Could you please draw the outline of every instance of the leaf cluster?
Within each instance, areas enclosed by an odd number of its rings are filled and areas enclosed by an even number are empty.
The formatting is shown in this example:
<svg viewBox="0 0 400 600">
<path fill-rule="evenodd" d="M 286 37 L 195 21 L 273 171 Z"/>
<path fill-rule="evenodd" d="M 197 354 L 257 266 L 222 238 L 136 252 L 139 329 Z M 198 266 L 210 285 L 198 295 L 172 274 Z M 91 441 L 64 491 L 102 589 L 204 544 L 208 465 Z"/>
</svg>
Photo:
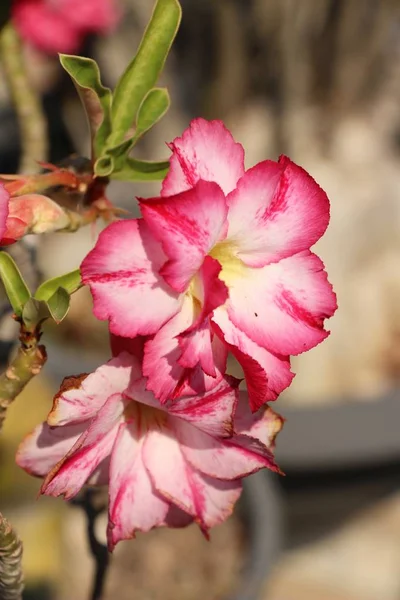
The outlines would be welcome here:
<svg viewBox="0 0 400 600">
<path fill-rule="evenodd" d="M 96 176 L 129 181 L 142 181 L 164 179 L 168 169 L 168 161 L 141 161 L 128 155 L 144 134 L 152 128 L 166 113 L 170 105 L 170 98 L 166 88 L 155 87 L 178 29 L 181 18 L 181 8 L 178 0 L 157 0 L 153 13 L 135 56 L 127 67 L 113 92 L 102 84 L 98 65 L 94 60 L 80 56 L 60 55 L 61 64 L 73 80 L 86 113 L 91 135 L 92 151 L 92 159 Z"/>
</svg>

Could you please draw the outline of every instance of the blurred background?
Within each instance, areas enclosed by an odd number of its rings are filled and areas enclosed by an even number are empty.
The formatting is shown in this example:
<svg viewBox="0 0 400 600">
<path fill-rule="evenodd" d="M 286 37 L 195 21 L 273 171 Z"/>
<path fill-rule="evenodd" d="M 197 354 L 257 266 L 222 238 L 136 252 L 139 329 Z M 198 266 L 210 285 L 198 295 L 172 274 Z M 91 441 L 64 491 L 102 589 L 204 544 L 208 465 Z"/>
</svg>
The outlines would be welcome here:
<svg viewBox="0 0 400 600">
<path fill-rule="evenodd" d="M 241 506 L 228 522 L 214 531 L 208 544 L 194 527 L 181 531 L 158 531 L 118 546 L 113 559 L 105 598 L 152 600 L 234 599 L 250 600 L 400 600 L 400 395 L 398 390 L 400 368 L 400 0 L 182 0 L 183 21 L 161 82 L 169 87 L 173 107 L 138 148 L 141 158 L 167 158 L 166 143 L 182 133 L 192 117 L 221 118 L 245 148 L 247 166 L 283 153 L 308 170 L 329 195 L 331 202 L 331 226 L 315 249 L 323 259 L 338 296 L 339 309 L 328 325 L 332 333 L 325 343 L 293 361 L 296 379 L 273 407 L 288 418 L 277 445 L 277 458 L 287 477 L 259 474 L 248 482 Z M 21 438 L 46 415 L 62 376 L 93 369 L 108 355 L 106 327 L 91 316 L 90 298 L 83 289 L 74 298 L 70 314 L 60 327 L 47 330 L 49 364 L 12 407 L 0 445 L 1 505 L 25 541 L 26 600 L 86 600 L 93 565 L 86 547 L 84 517 L 80 510 L 53 499 L 34 500 L 40 484 L 14 467 L 14 452 Z M 32 81 L 41 94 L 49 123 L 52 163 L 74 152 L 86 157 L 89 147 L 85 119 L 72 84 L 53 58 L 26 47 Z M 104 84 L 113 87 L 135 51 L 151 12 L 152 0 L 120 0 L 124 16 L 115 32 L 107 37 L 87 39 L 80 53 L 98 60 Z M 92 229 L 44 237 L 36 248 L 38 273 L 47 278 L 75 268 L 95 241 Z M 0 172 L 16 172 L 19 152 L 18 129 L 4 81 L 0 77 Z M 136 214 L 135 195 L 157 195 L 159 184 L 134 185 L 112 182 L 109 195 L 114 203 Z M 104 521 L 99 521 L 99 537 L 103 536 Z"/>
</svg>

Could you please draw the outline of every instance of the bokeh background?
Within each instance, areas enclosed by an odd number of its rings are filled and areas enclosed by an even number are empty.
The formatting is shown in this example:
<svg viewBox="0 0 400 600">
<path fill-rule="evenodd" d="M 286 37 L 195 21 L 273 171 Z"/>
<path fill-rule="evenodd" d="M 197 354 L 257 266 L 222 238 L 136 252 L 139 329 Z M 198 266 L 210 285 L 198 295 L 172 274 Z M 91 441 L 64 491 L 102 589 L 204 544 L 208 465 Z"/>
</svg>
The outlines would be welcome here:
<svg viewBox="0 0 400 600">
<path fill-rule="evenodd" d="M 209 544 L 194 527 L 184 531 L 158 531 L 118 546 L 111 567 L 106 599 L 177 600 L 217 599 L 258 600 L 400 600 L 400 396 L 398 389 L 400 366 L 400 6 L 399 0 L 182 0 L 183 22 L 162 78 L 172 97 L 172 109 L 137 148 L 141 157 L 154 159 L 168 156 L 165 143 L 181 133 L 192 117 L 222 118 L 246 150 L 247 166 L 285 153 L 310 172 L 331 198 L 331 225 L 316 249 L 323 259 L 338 296 L 339 310 L 330 322 L 331 336 L 319 347 L 292 361 L 297 375 L 290 389 L 277 402 L 274 408 L 288 419 L 277 445 L 277 457 L 287 477 L 262 474 L 250 480 L 241 506 L 227 523 L 216 529 Z M 108 355 L 106 327 L 91 316 L 89 295 L 83 290 L 76 295 L 68 319 L 57 329 L 48 327 L 49 364 L 12 407 L 0 445 L 1 506 L 25 541 L 26 600 L 85 600 L 88 596 L 92 567 L 86 544 L 84 516 L 80 510 L 53 499 L 34 500 L 40 484 L 15 468 L 14 455 L 19 441 L 47 412 L 62 376 L 92 369 Z M 84 116 L 73 87 L 55 59 L 26 47 L 32 81 L 41 94 L 49 122 L 52 162 L 74 152 L 86 156 L 89 145 Z M 120 0 L 124 15 L 117 30 L 106 38 L 87 39 L 80 52 L 98 60 L 104 83 L 112 88 L 135 51 L 151 11 L 152 0 Z M 43 237 L 35 248 L 37 272 L 44 278 L 75 268 L 96 239 L 92 229 L 73 234 Z M 18 129 L 3 77 L 0 77 L 0 172 L 15 172 L 18 164 Z M 134 185 L 113 182 L 110 187 L 111 200 L 136 215 L 135 195 L 157 195 L 159 184 Z M 23 264 L 26 259 L 26 247 L 14 249 Z M 98 535 L 103 537 L 104 519 L 98 520 Z M 3 339 L 12 336 L 3 322 Z"/>
</svg>

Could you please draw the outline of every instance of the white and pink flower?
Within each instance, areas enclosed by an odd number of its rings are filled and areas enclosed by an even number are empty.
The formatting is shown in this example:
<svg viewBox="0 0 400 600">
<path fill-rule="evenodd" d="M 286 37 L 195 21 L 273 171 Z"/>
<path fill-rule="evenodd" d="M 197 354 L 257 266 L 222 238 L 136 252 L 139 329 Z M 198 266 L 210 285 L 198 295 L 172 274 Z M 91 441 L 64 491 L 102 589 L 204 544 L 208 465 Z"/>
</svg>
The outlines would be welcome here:
<svg viewBox="0 0 400 600">
<path fill-rule="evenodd" d="M 30 473 L 46 478 L 41 489 L 43 494 L 73 498 L 85 484 L 109 484 L 109 510 L 108 543 L 111 551 L 118 541 L 134 537 L 137 531 L 146 531 L 159 526 L 181 527 L 195 521 L 207 537 L 209 528 L 225 520 L 231 513 L 241 491 L 241 478 L 262 468 L 278 470 L 273 457 L 274 439 L 282 424 L 282 419 L 267 407 L 252 415 L 246 401 L 238 396 L 237 381 L 230 377 L 221 378 L 212 389 L 201 395 L 183 397 L 163 405 L 146 388 L 139 361 L 127 352 L 123 352 L 89 375 L 65 380 L 46 422 L 35 429 L 20 446 L 16 462 Z"/>
<path fill-rule="evenodd" d="M 202 382 L 205 391 L 223 376 L 227 351 L 231 351 L 243 367 L 247 383 L 251 409 L 256 410 L 267 401 L 274 400 L 291 383 L 290 356 L 309 350 L 327 337 L 323 322 L 336 310 L 336 299 L 325 273 L 323 262 L 309 250 L 323 234 L 329 222 L 329 202 L 325 193 L 305 171 L 283 156 L 276 162 L 266 160 L 245 172 L 244 151 L 221 122 L 196 119 L 184 133 L 171 144 L 170 170 L 163 184 L 161 197 L 139 201 L 143 219 L 114 222 L 101 234 L 95 247 L 83 261 L 81 269 L 84 283 L 89 284 L 94 300 L 94 313 L 100 319 L 109 320 L 111 333 L 125 337 L 147 336 L 144 349 L 143 371 L 148 379 L 147 387 L 163 402 Z"/>
</svg>

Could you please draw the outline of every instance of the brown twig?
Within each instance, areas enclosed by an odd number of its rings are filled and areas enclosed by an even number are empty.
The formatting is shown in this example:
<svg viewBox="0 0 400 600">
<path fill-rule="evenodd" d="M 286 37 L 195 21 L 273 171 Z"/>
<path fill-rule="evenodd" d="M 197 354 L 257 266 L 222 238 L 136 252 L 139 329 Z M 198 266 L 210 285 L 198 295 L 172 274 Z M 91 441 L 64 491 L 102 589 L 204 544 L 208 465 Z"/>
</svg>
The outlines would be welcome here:
<svg viewBox="0 0 400 600">
<path fill-rule="evenodd" d="M 108 568 L 110 563 L 110 555 L 106 546 L 98 541 L 95 532 L 95 524 L 98 516 L 105 508 L 105 504 L 101 490 L 96 490 L 89 488 L 84 491 L 83 496 L 72 501 L 71 503 L 82 508 L 85 513 L 87 521 L 87 536 L 89 547 L 95 563 L 95 571 L 93 579 L 92 588 L 89 595 L 90 600 L 101 600 L 104 596 L 104 590 Z"/>
<path fill-rule="evenodd" d="M 23 578 L 21 566 L 22 550 L 22 544 L 9 522 L 0 514 L 0 596 L 1 600 L 22 600 Z"/>
</svg>

